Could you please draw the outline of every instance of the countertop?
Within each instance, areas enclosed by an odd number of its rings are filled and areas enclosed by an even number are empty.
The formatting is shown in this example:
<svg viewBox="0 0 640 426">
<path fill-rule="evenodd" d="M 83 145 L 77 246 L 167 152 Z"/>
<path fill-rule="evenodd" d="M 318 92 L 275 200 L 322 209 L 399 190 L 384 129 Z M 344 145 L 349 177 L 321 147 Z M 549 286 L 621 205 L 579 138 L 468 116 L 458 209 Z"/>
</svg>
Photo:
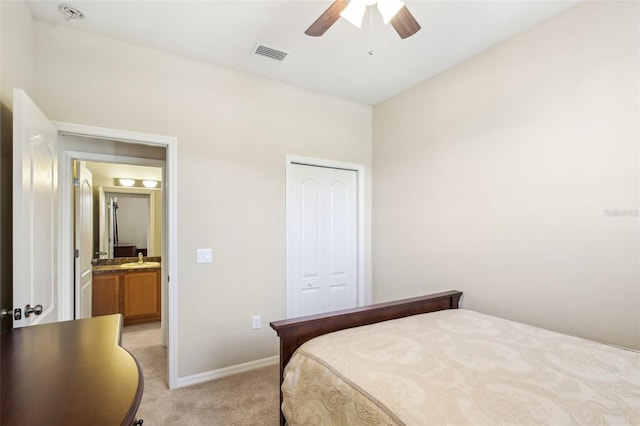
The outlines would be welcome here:
<svg viewBox="0 0 640 426">
<path fill-rule="evenodd" d="M 130 273 L 161 270 L 161 266 L 151 267 L 144 267 L 124 268 L 119 265 L 126 263 L 136 263 L 139 261 L 138 257 L 125 257 L 121 258 L 103 259 L 94 260 L 92 270 L 94 274 L 111 273 L 117 272 L 120 273 Z M 144 262 L 157 262 L 161 263 L 161 257 L 157 256 L 151 257 L 143 257 Z"/>
</svg>

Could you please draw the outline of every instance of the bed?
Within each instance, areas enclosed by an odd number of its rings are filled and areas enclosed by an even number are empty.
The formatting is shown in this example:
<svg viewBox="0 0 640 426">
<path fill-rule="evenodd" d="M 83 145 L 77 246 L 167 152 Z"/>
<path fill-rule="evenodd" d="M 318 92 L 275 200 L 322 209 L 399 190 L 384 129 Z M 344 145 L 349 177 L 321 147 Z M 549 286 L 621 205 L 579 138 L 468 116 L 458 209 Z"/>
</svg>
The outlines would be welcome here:
<svg viewBox="0 0 640 426">
<path fill-rule="evenodd" d="M 640 352 L 609 346 L 458 308 L 461 292 L 451 291 L 422 297 L 302 318 L 274 322 L 270 325 L 279 333 L 281 349 L 281 423 L 297 424 L 372 424 L 407 425 L 452 424 L 640 424 Z"/>
</svg>

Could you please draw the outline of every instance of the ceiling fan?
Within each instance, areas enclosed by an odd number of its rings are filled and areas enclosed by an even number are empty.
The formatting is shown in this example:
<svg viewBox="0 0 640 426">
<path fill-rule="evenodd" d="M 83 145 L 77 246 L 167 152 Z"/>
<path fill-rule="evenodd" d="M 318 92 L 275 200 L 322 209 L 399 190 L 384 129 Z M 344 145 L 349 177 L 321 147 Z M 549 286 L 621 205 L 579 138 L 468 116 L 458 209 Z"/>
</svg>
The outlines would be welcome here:
<svg viewBox="0 0 640 426">
<path fill-rule="evenodd" d="M 385 24 L 390 22 L 400 37 L 403 39 L 410 37 L 421 29 L 418 23 L 402 1 L 398 0 L 336 0 L 330 6 L 304 33 L 310 36 L 322 36 L 341 16 L 353 24 L 360 28 L 367 6 L 372 6 L 376 4 Z"/>
</svg>

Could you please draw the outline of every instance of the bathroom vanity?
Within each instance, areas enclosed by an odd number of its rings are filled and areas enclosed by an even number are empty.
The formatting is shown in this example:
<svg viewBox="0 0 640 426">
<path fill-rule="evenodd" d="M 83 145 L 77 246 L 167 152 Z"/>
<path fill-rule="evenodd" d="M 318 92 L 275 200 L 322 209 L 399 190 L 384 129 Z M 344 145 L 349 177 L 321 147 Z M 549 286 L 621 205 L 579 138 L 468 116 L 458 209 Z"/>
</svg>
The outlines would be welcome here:
<svg viewBox="0 0 640 426">
<path fill-rule="evenodd" d="M 93 267 L 92 312 L 93 317 L 98 316 L 119 313 L 123 315 L 125 325 L 156 321 L 161 319 L 161 270 L 159 262 L 153 261 L 137 262 L 137 258 L 124 258 L 122 262 L 110 265 L 97 265 Z"/>
</svg>

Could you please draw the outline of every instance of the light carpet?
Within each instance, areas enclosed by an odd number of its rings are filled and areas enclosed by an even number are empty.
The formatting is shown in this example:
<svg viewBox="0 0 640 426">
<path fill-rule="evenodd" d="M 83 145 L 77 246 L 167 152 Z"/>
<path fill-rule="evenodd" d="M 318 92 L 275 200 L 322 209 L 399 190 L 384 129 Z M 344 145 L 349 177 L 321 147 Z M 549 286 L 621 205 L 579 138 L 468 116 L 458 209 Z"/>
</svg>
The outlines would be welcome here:
<svg viewBox="0 0 640 426">
<path fill-rule="evenodd" d="M 132 353 L 142 368 L 145 380 L 143 397 L 136 417 L 144 419 L 144 426 L 167 425 L 195 426 L 204 425 L 246 425 L 275 426 L 279 424 L 279 393 L 278 389 L 279 373 L 276 365 L 266 367 L 196 385 L 169 391 L 167 384 L 167 362 L 166 349 L 161 344 L 161 332 L 159 323 L 150 323 L 124 327 L 122 342 L 124 347 Z"/>
</svg>

